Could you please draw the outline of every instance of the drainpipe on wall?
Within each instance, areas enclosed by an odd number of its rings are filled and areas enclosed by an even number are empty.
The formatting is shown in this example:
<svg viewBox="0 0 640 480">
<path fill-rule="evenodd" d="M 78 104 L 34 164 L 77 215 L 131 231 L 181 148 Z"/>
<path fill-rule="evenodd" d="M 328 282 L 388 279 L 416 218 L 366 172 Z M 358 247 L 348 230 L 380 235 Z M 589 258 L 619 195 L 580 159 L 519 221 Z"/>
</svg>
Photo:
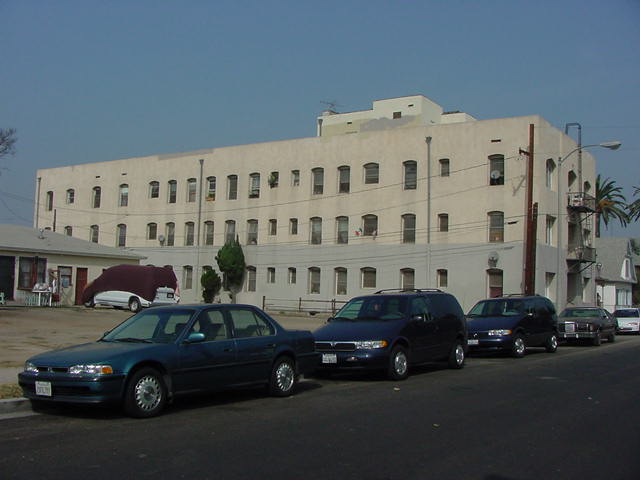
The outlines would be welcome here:
<svg viewBox="0 0 640 480">
<path fill-rule="evenodd" d="M 431 276 L 430 272 L 431 268 L 431 146 L 432 136 L 426 136 L 425 139 L 427 146 L 427 271 L 426 273 L 427 283 L 426 287 L 429 288 Z"/>
<path fill-rule="evenodd" d="M 37 229 L 39 225 L 39 213 L 40 205 L 39 198 L 40 200 L 41 181 L 41 177 L 37 177 L 36 199 L 35 204 L 36 209 L 34 223 L 34 227 Z"/>
<path fill-rule="evenodd" d="M 200 276 L 199 272 L 200 262 L 200 252 L 201 230 L 202 204 L 203 178 L 203 167 L 204 159 L 200 159 L 199 162 L 200 166 L 199 179 L 198 208 L 196 235 L 197 235 L 195 244 L 196 248 L 196 266 L 194 274 L 194 280 L 196 284 L 195 288 L 196 296 L 196 301 L 198 300 L 200 292 Z"/>
</svg>

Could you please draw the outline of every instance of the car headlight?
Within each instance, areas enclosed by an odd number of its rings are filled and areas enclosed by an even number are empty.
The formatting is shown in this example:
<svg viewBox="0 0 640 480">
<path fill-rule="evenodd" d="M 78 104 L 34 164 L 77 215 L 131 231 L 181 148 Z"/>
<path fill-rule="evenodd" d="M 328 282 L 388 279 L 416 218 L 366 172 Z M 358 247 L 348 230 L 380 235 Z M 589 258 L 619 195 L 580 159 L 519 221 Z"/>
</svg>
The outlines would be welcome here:
<svg viewBox="0 0 640 480">
<path fill-rule="evenodd" d="M 89 375 L 108 375 L 113 374 L 113 368 L 109 365 L 74 365 L 69 368 L 69 374 L 80 375 L 84 374 Z"/>
<path fill-rule="evenodd" d="M 502 336 L 509 335 L 513 332 L 512 331 L 508 329 L 497 329 L 493 330 L 490 330 L 486 333 L 490 336 Z"/>
<path fill-rule="evenodd" d="M 370 340 L 368 341 L 358 341 L 354 342 L 356 349 L 377 349 L 384 348 L 388 346 L 388 342 L 385 340 Z"/>
<path fill-rule="evenodd" d="M 37 373 L 38 371 L 37 367 L 32 363 L 28 361 L 26 363 L 25 361 L 24 370 L 26 372 L 33 373 Z"/>
</svg>

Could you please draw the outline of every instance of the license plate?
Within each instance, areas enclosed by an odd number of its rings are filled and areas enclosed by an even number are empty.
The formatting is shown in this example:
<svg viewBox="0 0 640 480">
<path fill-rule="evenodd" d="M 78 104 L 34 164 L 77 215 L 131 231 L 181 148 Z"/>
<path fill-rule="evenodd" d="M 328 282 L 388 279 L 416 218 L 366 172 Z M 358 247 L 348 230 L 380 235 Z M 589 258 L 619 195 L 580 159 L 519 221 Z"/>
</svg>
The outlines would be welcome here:
<svg viewBox="0 0 640 480">
<path fill-rule="evenodd" d="M 468 345 L 473 346 L 473 345 L 477 345 L 479 344 L 479 340 L 477 339 L 469 339 L 468 341 Z"/>
<path fill-rule="evenodd" d="M 36 381 L 35 384 L 36 395 L 52 397 L 52 391 L 51 382 Z"/>
<path fill-rule="evenodd" d="M 337 355 L 335 354 L 322 354 L 322 363 L 325 364 L 337 364 Z"/>
</svg>

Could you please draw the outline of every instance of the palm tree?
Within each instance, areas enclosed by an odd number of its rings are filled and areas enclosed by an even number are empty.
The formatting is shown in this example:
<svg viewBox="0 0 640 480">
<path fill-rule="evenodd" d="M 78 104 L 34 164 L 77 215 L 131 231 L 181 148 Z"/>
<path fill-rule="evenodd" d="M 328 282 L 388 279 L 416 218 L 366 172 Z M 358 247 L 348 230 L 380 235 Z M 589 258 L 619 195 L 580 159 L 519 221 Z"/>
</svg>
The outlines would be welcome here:
<svg viewBox="0 0 640 480">
<path fill-rule="evenodd" d="M 640 219 L 640 197 L 631 203 L 627 205 L 628 214 L 628 222 L 636 221 Z M 640 196 L 640 187 L 634 186 L 634 190 L 633 197 Z"/>
<path fill-rule="evenodd" d="M 606 229 L 611 219 L 616 219 L 623 227 L 627 225 L 629 217 L 625 210 L 627 207 L 626 199 L 622 192 L 622 187 L 616 185 L 615 181 L 608 178 L 602 180 L 599 174 L 596 179 L 596 237 L 600 237 L 600 221 L 602 220 Z"/>
</svg>

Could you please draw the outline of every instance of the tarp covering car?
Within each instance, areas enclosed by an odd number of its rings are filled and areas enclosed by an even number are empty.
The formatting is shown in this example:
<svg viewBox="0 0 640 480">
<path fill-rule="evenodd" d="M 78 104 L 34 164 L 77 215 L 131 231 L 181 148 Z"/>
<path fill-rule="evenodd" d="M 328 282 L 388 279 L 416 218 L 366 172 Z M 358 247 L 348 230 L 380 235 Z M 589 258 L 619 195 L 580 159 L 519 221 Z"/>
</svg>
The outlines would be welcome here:
<svg viewBox="0 0 640 480">
<path fill-rule="evenodd" d="M 107 269 L 97 278 L 86 286 L 82 298 L 83 303 L 89 302 L 95 294 L 106 291 L 114 290 L 132 292 L 147 300 L 151 301 L 154 299 L 156 291 L 159 287 L 167 287 L 177 290 L 177 279 L 173 270 L 169 267 L 142 266 L 140 265 L 117 265 Z"/>
</svg>

